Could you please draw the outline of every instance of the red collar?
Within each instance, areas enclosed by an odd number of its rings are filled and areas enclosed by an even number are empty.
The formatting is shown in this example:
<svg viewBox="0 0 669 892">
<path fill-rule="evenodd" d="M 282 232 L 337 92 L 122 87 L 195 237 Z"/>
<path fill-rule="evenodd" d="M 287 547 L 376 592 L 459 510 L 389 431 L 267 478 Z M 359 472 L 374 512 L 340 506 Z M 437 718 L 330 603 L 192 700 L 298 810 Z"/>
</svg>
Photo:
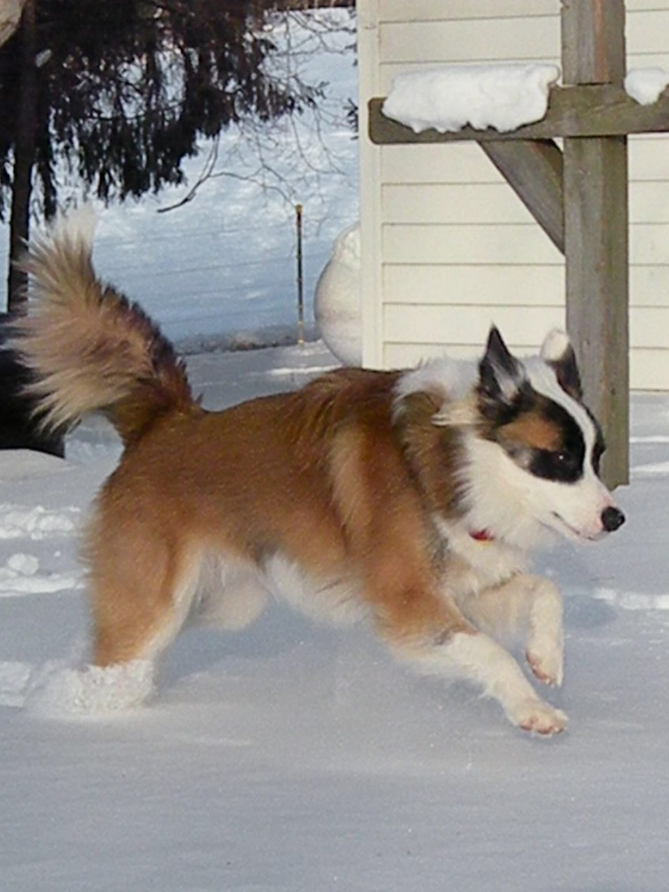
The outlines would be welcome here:
<svg viewBox="0 0 669 892">
<path fill-rule="evenodd" d="M 491 534 L 485 529 L 480 529 L 482 530 L 477 530 L 470 533 L 471 538 L 479 542 L 488 542 L 493 541 L 495 537 Z"/>
</svg>

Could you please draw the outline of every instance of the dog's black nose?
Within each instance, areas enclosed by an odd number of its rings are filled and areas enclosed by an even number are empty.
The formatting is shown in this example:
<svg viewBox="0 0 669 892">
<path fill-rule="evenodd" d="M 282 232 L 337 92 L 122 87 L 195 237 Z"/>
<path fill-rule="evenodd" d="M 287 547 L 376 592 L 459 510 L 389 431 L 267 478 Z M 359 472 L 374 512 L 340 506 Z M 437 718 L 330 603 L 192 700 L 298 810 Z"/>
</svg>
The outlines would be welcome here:
<svg viewBox="0 0 669 892">
<path fill-rule="evenodd" d="M 607 532 L 612 532 L 618 529 L 625 521 L 625 516 L 622 511 L 615 507 L 607 507 L 602 513 L 601 518 L 604 529 Z"/>
</svg>

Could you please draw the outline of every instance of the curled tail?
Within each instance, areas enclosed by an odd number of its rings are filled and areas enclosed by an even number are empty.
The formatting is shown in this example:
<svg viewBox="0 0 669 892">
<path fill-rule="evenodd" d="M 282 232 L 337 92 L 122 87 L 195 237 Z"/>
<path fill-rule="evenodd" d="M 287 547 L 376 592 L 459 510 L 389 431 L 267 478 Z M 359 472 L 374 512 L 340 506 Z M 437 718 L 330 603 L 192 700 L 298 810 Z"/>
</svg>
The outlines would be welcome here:
<svg viewBox="0 0 669 892">
<path fill-rule="evenodd" d="M 127 444 L 137 440 L 161 414 L 175 410 L 188 411 L 195 405 L 182 361 L 178 360 L 172 345 L 139 307 L 97 278 L 91 260 L 95 218 L 91 208 L 85 207 L 66 218 L 60 218 L 52 229 L 32 241 L 22 267 L 29 275 L 29 314 L 15 323 L 12 345 L 35 377 L 28 389 L 35 398 L 42 425 L 49 430 L 70 426 L 88 412 L 98 410 L 105 413 Z"/>
</svg>

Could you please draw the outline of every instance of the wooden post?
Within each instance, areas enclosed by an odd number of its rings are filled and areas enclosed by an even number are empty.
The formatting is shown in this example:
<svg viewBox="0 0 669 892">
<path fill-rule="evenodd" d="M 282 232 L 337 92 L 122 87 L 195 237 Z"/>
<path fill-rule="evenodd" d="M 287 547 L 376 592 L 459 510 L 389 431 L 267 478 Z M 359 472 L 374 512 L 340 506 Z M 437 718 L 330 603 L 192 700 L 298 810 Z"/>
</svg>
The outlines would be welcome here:
<svg viewBox="0 0 669 892">
<path fill-rule="evenodd" d="M 586 402 L 598 418 L 606 419 L 605 435 L 608 446 L 603 465 L 603 475 L 609 487 L 628 482 L 629 420 L 628 229 L 627 168 L 627 141 L 625 135 L 599 138 L 565 138 L 564 143 L 564 190 L 567 328 L 573 340 L 581 368 Z M 625 0 L 562 0 L 562 63 L 564 84 L 622 84 L 625 74 Z"/>
<path fill-rule="evenodd" d="M 299 203 L 295 205 L 296 217 L 297 260 L 297 292 L 298 314 L 298 345 L 303 346 L 305 342 L 304 309 L 303 290 L 303 243 L 302 220 L 303 206 Z"/>
</svg>

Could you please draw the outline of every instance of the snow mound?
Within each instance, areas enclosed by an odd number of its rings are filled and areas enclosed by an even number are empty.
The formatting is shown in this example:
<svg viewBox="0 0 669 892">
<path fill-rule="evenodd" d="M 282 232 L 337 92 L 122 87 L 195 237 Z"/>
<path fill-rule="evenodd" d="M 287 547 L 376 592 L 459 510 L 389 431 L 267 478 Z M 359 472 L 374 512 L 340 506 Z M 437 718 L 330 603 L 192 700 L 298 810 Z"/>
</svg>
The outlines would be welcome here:
<svg viewBox="0 0 669 892">
<path fill-rule="evenodd" d="M 56 511 L 50 511 L 39 505 L 31 508 L 24 508 L 20 506 L 0 503 L 0 539 L 18 538 L 27 535 L 34 540 L 41 539 L 54 534 L 69 534 L 75 530 L 75 523 L 71 516 L 79 513 L 81 509 L 74 507 L 67 508 Z"/>
<path fill-rule="evenodd" d="M 40 563 L 38 558 L 33 555 L 17 553 L 10 556 L 0 570 L 0 597 L 11 597 L 23 594 L 41 594 L 59 591 L 66 589 L 80 588 L 83 584 L 79 573 L 75 572 L 61 574 L 55 573 L 39 574 Z"/>
<path fill-rule="evenodd" d="M 29 683 L 32 672 L 32 668 L 29 663 L 22 661 L 4 661 L 0 662 L 0 706 L 9 706 L 14 707 L 23 705 L 25 698 L 25 691 Z"/>
<path fill-rule="evenodd" d="M 357 222 L 337 235 L 331 258 L 323 269 L 317 283 L 315 293 L 315 315 L 321 336 L 334 355 L 345 365 L 360 366 L 362 358 L 361 282 L 360 226 Z"/>
<path fill-rule="evenodd" d="M 648 105 L 656 102 L 669 83 L 669 72 L 659 67 L 654 67 L 643 69 L 635 69 L 630 71 L 625 78 L 624 87 L 627 94 L 639 104 Z"/>
<path fill-rule="evenodd" d="M 417 133 L 431 128 L 441 132 L 456 132 L 468 124 L 479 131 L 491 127 L 501 132 L 506 132 L 542 119 L 546 114 L 549 89 L 560 78 L 560 69 L 557 65 L 508 63 L 492 65 L 451 65 L 429 71 L 404 74 L 397 77 L 383 107 L 383 114 L 411 128 Z"/>
<path fill-rule="evenodd" d="M 62 661 L 52 661 L 45 664 L 31 685 L 23 707 L 33 715 L 51 718 L 94 717 L 110 715 L 139 706 L 149 698 L 153 691 L 153 663 L 146 660 L 135 660 L 128 663 L 103 668 L 91 665 L 74 667 Z"/>
</svg>

